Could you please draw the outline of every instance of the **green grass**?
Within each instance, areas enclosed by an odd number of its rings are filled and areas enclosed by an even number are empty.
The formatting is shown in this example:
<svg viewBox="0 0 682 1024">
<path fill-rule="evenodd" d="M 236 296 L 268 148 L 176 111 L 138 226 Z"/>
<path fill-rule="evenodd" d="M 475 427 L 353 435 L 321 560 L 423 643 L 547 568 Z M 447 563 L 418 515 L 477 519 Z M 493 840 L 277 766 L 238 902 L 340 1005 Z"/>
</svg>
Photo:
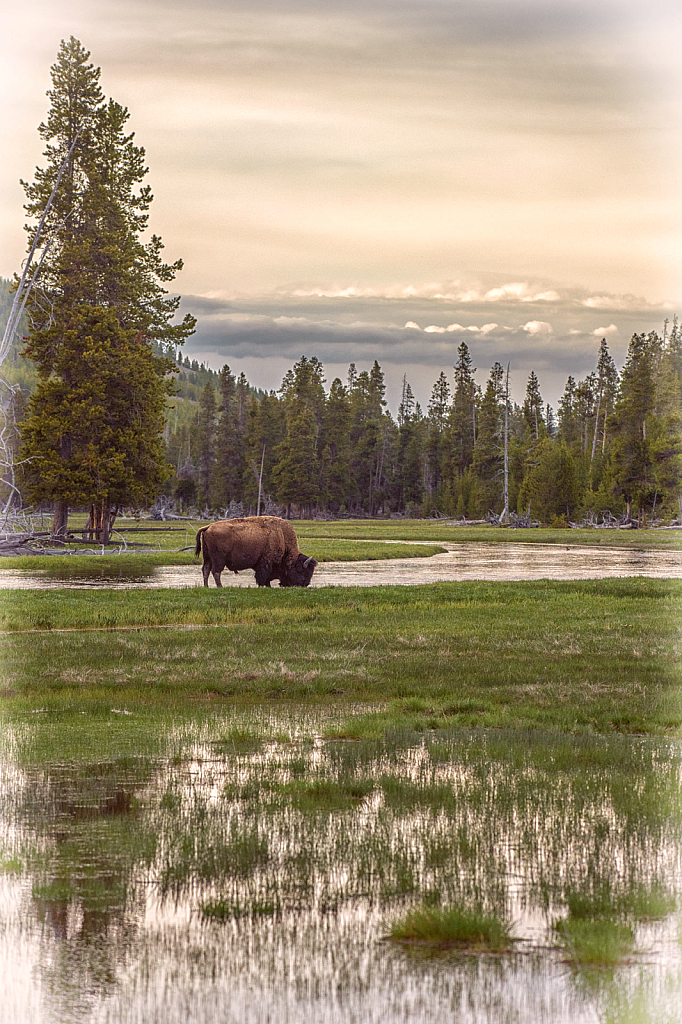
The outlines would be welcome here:
<svg viewBox="0 0 682 1024">
<path fill-rule="evenodd" d="M 195 565 L 197 569 L 197 579 L 201 580 L 201 557 L 195 557 L 193 551 L 180 551 L 163 548 L 157 551 L 97 554 L 43 555 L 8 557 L 0 559 L 0 587 L 2 580 L 2 570 L 48 571 L 51 575 L 96 573 L 103 576 L 131 576 L 151 573 L 156 566 L 172 566 Z M 328 539 L 314 539 L 306 543 L 305 553 L 312 555 L 319 562 L 349 562 L 398 558 L 427 557 L 447 550 L 437 544 L 387 544 L 381 540 L 365 542 L 332 538 Z"/>
<path fill-rule="evenodd" d="M 111 708 L 196 707 L 196 702 L 289 701 L 335 701 L 339 706 L 360 700 L 375 706 L 369 718 L 358 717 L 354 706 L 337 730 L 337 736 L 373 738 L 397 730 L 460 726 L 522 727 L 574 731 L 682 734 L 682 676 L 679 655 L 681 581 L 625 579 L 567 582 L 433 584 L 424 586 L 298 590 L 272 590 L 14 591 L 2 594 L 0 628 L 5 632 L 1 660 L 4 704 L 17 710 L 36 708 L 101 707 L 104 715 Z"/>
<path fill-rule="evenodd" d="M 634 932 L 630 925 L 610 918 L 577 918 L 570 916 L 555 923 L 555 932 L 560 945 L 578 966 L 587 967 L 612 968 L 626 960 L 633 954 L 635 946 Z"/>
<path fill-rule="evenodd" d="M 435 520 L 347 520 L 333 522 L 297 521 L 293 524 L 302 545 L 312 539 L 349 539 L 422 541 L 532 543 L 630 548 L 664 548 L 682 550 L 682 531 L 646 529 L 641 530 L 593 529 L 513 529 L 486 525 L 473 527 L 455 526 Z"/>
<path fill-rule="evenodd" d="M 355 553 L 353 544 L 340 545 L 342 541 L 380 543 L 387 541 L 470 542 L 554 544 L 630 548 L 658 548 L 682 550 L 682 531 L 647 529 L 643 530 L 591 529 L 553 529 L 545 528 L 517 530 L 489 525 L 472 527 L 452 525 L 446 521 L 430 520 L 357 520 L 321 521 L 300 520 L 292 522 L 303 550 L 320 560 L 353 560 L 371 557 L 409 557 L 415 551 L 398 554 L 394 545 L 390 553 L 372 555 Z M 195 544 L 197 530 L 209 524 L 204 520 L 159 522 L 118 520 L 122 533 L 114 533 L 113 540 L 119 543 L 124 536 L 127 543 L 154 546 L 144 556 L 165 556 L 149 564 L 186 564 L 192 560 L 190 552 L 178 552 L 180 548 Z M 70 529 L 83 528 L 85 516 L 72 516 L 70 522 Z M 20 567 L 16 559 L 3 559 L 0 565 Z M 35 567 L 39 556 L 29 556 L 24 560 Z M 77 539 L 75 547 L 98 547 Z M 115 560 L 121 556 L 107 555 L 98 557 L 104 561 Z M 125 554 L 126 560 L 138 555 L 129 551 Z M 135 528 L 135 533 L 126 532 L 126 526 Z M 45 556 L 56 561 L 60 556 Z M 363 544 L 366 551 L 370 544 Z"/>
<path fill-rule="evenodd" d="M 469 910 L 457 907 L 443 907 L 425 906 L 410 911 L 392 924 L 389 936 L 394 941 L 432 945 L 439 948 L 456 947 L 472 951 L 484 951 L 501 952 L 509 949 L 511 945 L 510 925 L 507 921 L 494 915 L 486 914 L 479 910 Z"/>
</svg>

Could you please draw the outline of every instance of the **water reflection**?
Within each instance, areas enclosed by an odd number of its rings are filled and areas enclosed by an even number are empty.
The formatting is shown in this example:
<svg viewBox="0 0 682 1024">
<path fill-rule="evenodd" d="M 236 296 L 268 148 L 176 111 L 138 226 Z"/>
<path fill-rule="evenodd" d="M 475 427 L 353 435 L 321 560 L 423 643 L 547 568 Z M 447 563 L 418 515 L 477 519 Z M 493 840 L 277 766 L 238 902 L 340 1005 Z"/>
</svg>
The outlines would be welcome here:
<svg viewBox="0 0 682 1024">
<path fill-rule="evenodd" d="M 382 742 L 334 742 L 299 733 L 286 715 L 253 716 L 168 732 L 166 755 L 150 758 L 50 759 L 49 722 L 9 732 L 0 778 L 5 863 L 19 860 L 23 872 L 2 878 L 3 929 L 0 933 L 0 964 L 8 969 L 10 1022 L 45 1021 L 285 1022 L 415 1021 L 564 1023 L 618 1018 L 612 1008 L 641 999 L 659 1021 L 671 1016 L 682 991 L 675 916 L 637 923 L 637 943 L 647 954 L 610 976 L 577 974 L 551 946 L 551 921 L 564 914 L 570 893 L 609 893 L 615 902 L 652 889 L 679 893 L 682 876 L 681 745 L 624 737 L 581 739 L 484 731 L 394 736 Z M 520 944 L 506 957 L 413 953 L 381 941 L 393 916 L 422 901 L 475 904 L 512 915 Z"/>
<path fill-rule="evenodd" d="M 600 548 L 541 544 L 443 543 L 439 546 L 447 547 L 447 552 L 426 557 L 369 561 L 320 563 L 311 582 L 312 587 L 399 585 L 469 580 L 514 581 L 547 579 L 572 580 L 638 576 L 653 578 L 682 578 L 682 552 L 665 550 L 604 549 Z M 167 587 L 172 588 L 203 586 L 200 565 L 157 567 L 146 574 L 129 570 L 123 561 L 116 572 L 99 572 L 95 566 L 78 566 L 48 570 L 0 570 L 0 588 L 38 588 L 36 589 L 95 587 L 114 589 Z M 253 572 L 245 571 L 237 575 L 225 572 L 222 578 L 224 586 L 247 587 L 255 585 Z"/>
</svg>

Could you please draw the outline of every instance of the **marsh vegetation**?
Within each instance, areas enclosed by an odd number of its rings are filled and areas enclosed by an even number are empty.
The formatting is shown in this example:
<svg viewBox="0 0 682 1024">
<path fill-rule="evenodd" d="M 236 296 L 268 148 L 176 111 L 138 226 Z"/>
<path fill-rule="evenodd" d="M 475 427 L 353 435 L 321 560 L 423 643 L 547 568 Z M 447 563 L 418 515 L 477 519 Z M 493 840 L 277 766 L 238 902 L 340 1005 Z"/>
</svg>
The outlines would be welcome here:
<svg viewBox="0 0 682 1024">
<path fill-rule="evenodd" d="M 407 1005 L 414 1021 L 432 1021 L 463 995 L 462 1021 L 489 1021 L 492 1005 L 504 1006 L 495 1019 L 576 1023 L 606 1017 L 610 1007 L 631 996 L 644 1000 L 651 1020 L 671 1019 L 682 962 L 675 942 L 677 901 L 682 873 L 681 753 L 675 741 L 484 729 L 394 730 L 380 738 L 349 741 L 322 738 L 338 730 L 338 713 L 326 707 L 262 705 L 242 712 L 199 709 L 184 715 L 160 710 L 124 715 L 121 708 L 83 717 L 77 710 L 17 714 L 5 730 L 2 756 L 3 878 L 7 923 L 0 939 L 1 960 L 12 969 L 8 998 L 18 1020 L 135 1020 L 163 1013 L 168 1022 L 185 1021 L 186 1000 L 192 998 L 194 1020 L 263 1020 L 263 1009 L 285 1021 L 398 1020 Z M 41 979 L 27 994 L 20 988 L 27 969 Z M 292 988 L 291 975 L 308 981 Z"/>
<path fill-rule="evenodd" d="M 629 578 L 561 583 L 552 581 L 304 590 L 6 590 L 3 601 L 0 889 L 6 910 L 0 960 L 11 984 L 5 1001 L 13 1022 L 185 1020 L 188 1004 L 196 1021 L 280 1022 L 424 1021 L 456 1012 L 465 1023 L 624 1021 L 634 1005 L 643 1020 L 673 1021 L 682 988 L 682 961 L 677 935 L 682 869 L 679 621 L 682 581 Z M 365 550 L 358 538 L 317 538 Z"/>
</svg>

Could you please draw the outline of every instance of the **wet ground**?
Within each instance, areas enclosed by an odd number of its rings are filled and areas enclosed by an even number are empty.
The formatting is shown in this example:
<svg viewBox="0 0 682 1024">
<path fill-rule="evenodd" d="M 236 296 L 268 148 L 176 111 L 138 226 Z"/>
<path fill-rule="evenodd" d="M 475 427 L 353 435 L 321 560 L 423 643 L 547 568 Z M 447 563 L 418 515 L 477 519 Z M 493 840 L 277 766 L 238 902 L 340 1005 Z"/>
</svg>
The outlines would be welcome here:
<svg viewBox="0 0 682 1024">
<path fill-rule="evenodd" d="M 491 581 L 517 581 L 541 579 L 572 580 L 635 576 L 655 578 L 682 578 L 682 551 L 614 549 L 540 544 L 488 543 L 439 543 L 448 552 L 426 557 L 369 561 L 321 563 L 315 571 L 311 587 L 338 586 L 410 585 L 446 581 L 486 580 Z M 203 585 L 200 565 L 157 567 L 144 574 L 128 570 L 123 557 L 119 571 L 100 573 L 93 564 L 48 570 L 24 570 L 0 569 L 0 588 L 31 588 L 98 587 L 119 589 L 164 587 L 175 588 Z M 238 575 L 225 571 L 222 576 L 223 586 L 255 586 L 253 571 L 244 571 Z"/>
<path fill-rule="evenodd" d="M 147 757 L 114 749 L 136 722 L 113 708 L 92 753 L 78 747 L 72 722 L 57 740 L 52 724 L 38 713 L 4 731 L 0 761 L 0 820 L 3 838 L 0 880 L 0 972 L 3 978 L 1 1018 L 9 1024 L 379 1024 L 587 1024 L 594 1021 L 679 1021 L 682 1017 L 682 965 L 675 897 L 682 887 L 681 749 L 678 742 L 627 737 L 577 738 L 478 730 L 350 743 L 322 739 L 327 712 L 297 708 L 145 728 L 152 742 Z M 584 970 L 555 945 L 554 924 L 577 894 L 589 899 L 607 894 L 613 905 L 634 906 L 652 892 L 668 894 L 666 908 L 653 919 L 633 911 L 637 951 L 614 970 Z M 391 922 L 408 908 L 423 903 L 476 906 L 511 917 L 516 940 L 511 952 L 499 955 L 407 948 L 385 940 Z"/>
</svg>

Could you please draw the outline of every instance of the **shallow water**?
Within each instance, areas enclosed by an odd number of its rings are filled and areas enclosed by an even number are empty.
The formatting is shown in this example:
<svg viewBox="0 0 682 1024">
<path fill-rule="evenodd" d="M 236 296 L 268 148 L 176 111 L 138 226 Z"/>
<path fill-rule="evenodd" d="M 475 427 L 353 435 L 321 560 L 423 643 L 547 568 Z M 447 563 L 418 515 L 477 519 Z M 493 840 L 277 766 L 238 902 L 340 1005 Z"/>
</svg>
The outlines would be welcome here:
<svg viewBox="0 0 682 1024">
<path fill-rule="evenodd" d="M 677 1022 L 682 1001 L 682 961 L 674 911 L 661 921 L 636 924 L 638 954 L 613 972 L 581 972 L 552 947 L 552 921 L 565 914 L 569 893 L 609 892 L 614 899 L 654 887 L 678 894 L 682 889 L 682 749 L 678 743 L 625 737 L 574 738 L 485 731 L 396 736 L 387 742 L 348 743 L 321 739 L 327 713 L 295 708 L 160 727 L 153 757 L 115 756 L 112 729 L 125 736 L 120 710 L 101 722 L 103 755 L 73 755 L 58 722 L 36 714 L 5 731 L 0 759 L 0 817 L 6 873 L 0 876 L 0 972 L 5 979 L 2 1005 L 6 1024 L 239 1022 L 243 1024 L 429 1024 L 437 1020 L 477 1024 L 571 1024 L 624 1019 L 624 1009 L 641 1002 L 644 1020 Z M 512 916 L 517 943 L 510 955 L 469 955 L 404 948 L 383 940 L 392 919 L 423 901 L 474 904 Z M 212 903 L 227 909 L 222 920 L 207 917 L 201 908 Z"/>
<path fill-rule="evenodd" d="M 654 578 L 682 578 L 682 552 L 665 550 L 604 549 L 600 548 L 541 544 L 487 543 L 441 543 L 447 552 L 426 557 L 369 561 L 322 563 L 315 569 L 311 587 L 399 585 L 469 580 L 514 581 L 547 579 L 570 580 L 639 576 Z M 0 588 L 32 588 L 36 589 L 98 587 L 114 589 L 167 587 L 178 588 L 204 585 L 200 565 L 157 567 L 145 574 L 127 571 L 123 560 L 119 571 L 101 573 L 94 567 L 77 567 L 54 570 L 8 570 L 0 568 Z M 222 576 L 223 586 L 255 587 L 254 573 L 248 569 L 238 575 L 225 571 Z"/>
</svg>

